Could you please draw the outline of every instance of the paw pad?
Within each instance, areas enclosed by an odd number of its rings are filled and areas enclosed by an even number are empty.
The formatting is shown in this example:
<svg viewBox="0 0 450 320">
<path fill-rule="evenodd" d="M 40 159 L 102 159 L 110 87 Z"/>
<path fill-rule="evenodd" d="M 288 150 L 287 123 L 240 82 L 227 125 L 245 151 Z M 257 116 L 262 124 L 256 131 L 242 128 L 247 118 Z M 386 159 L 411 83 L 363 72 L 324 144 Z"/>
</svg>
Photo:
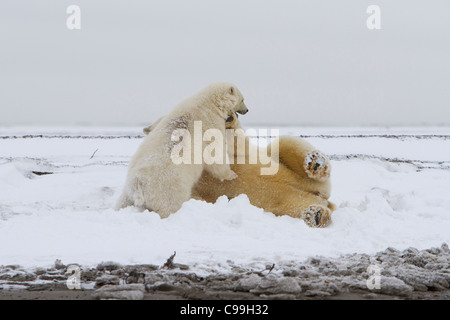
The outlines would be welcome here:
<svg viewBox="0 0 450 320">
<path fill-rule="evenodd" d="M 311 227 L 315 228 L 319 228 L 328 226 L 330 224 L 331 220 L 331 212 L 329 209 L 319 205 L 314 205 L 310 206 L 303 212 L 302 217 L 306 224 Z"/>
<path fill-rule="evenodd" d="M 305 170 L 308 176 L 313 179 L 318 180 L 327 180 L 330 176 L 330 166 L 329 159 L 325 155 L 318 151 L 314 151 L 306 155 L 304 165 Z"/>
</svg>

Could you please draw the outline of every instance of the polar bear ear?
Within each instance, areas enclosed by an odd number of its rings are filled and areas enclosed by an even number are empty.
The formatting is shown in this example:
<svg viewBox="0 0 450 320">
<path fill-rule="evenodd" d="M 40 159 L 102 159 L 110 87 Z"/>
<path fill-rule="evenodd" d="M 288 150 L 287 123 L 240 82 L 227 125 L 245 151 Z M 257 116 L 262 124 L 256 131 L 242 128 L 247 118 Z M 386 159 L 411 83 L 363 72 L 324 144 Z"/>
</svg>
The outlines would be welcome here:
<svg viewBox="0 0 450 320">
<path fill-rule="evenodd" d="M 231 95 L 234 95 L 234 88 L 232 87 L 230 87 L 229 92 Z"/>
</svg>

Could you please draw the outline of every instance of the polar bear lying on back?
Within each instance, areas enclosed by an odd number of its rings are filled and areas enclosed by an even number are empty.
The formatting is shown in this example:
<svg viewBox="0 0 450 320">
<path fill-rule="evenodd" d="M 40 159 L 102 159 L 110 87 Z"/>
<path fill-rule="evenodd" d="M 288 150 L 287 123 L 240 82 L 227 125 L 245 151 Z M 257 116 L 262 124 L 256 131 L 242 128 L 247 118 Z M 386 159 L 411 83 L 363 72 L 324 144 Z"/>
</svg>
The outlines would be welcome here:
<svg viewBox="0 0 450 320">
<path fill-rule="evenodd" d="M 130 162 L 125 187 L 116 207 L 118 209 L 133 205 L 140 208 L 156 212 L 162 217 L 166 217 L 180 209 L 182 204 L 190 199 L 192 188 L 200 178 L 204 170 L 222 181 L 235 179 L 237 176 L 230 168 L 229 162 L 206 164 L 202 159 L 201 163 L 183 164 L 175 164 L 171 155 L 172 150 L 175 146 L 173 139 L 173 133 L 180 129 L 189 131 L 190 135 L 194 137 L 194 121 L 201 121 L 202 127 L 201 137 L 209 129 L 219 130 L 225 138 L 225 121 L 230 113 L 238 112 L 244 115 L 248 110 L 244 103 L 244 99 L 241 93 L 233 84 L 225 83 L 214 83 L 191 97 L 186 99 L 179 104 L 165 117 L 161 118 L 144 140 Z M 223 150 L 226 150 L 224 139 Z M 194 146 L 190 150 L 194 152 Z"/>
</svg>

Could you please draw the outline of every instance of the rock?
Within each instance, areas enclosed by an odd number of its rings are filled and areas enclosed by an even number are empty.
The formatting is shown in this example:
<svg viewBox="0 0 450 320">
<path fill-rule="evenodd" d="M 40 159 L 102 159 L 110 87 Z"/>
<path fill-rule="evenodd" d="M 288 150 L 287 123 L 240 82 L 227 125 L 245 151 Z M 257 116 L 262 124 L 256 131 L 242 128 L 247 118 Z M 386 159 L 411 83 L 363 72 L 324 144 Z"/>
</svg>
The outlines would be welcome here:
<svg viewBox="0 0 450 320">
<path fill-rule="evenodd" d="M 391 274 L 397 278 L 401 280 L 408 285 L 414 288 L 414 290 L 423 292 L 429 290 L 440 290 L 448 288 L 448 280 L 446 279 L 446 274 L 440 272 L 440 270 L 434 270 L 424 269 L 409 265 L 405 265 L 397 267 L 393 266 L 391 269 Z"/>
<path fill-rule="evenodd" d="M 357 290 L 363 290 L 368 291 L 374 293 L 378 293 L 395 296 L 399 296 L 406 297 L 410 296 L 413 291 L 413 287 L 409 286 L 403 281 L 395 277 L 391 277 L 381 276 L 380 281 L 380 288 L 369 289 L 366 281 L 356 281 L 353 279 L 346 279 L 346 284 L 352 291 L 356 289 Z"/>
<path fill-rule="evenodd" d="M 375 259 L 380 262 L 382 262 L 382 266 L 388 265 L 397 264 L 401 262 L 400 254 L 391 250 L 388 249 L 382 252 L 378 252 L 375 256 Z"/>
<path fill-rule="evenodd" d="M 368 267 L 369 267 L 369 263 L 363 263 L 359 262 L 361 263 L 357 263 L 350 266 L 351 270 L 356 273 L 360 274 L 366 272 Z"/>
<path fill-rule="evenodd" d="M 175 268 L 179 268 L 181 270 L 189 270 L 189 266 L 184 264 L 174 263 L 173 266 Z"/>
<path fill-rule="evenodd" d="M 138 283 L 145 283 L 145 273 L 140 273 L 135 271 L 131 271 L 129 274 L 125 274 L 125 281 L 127 284 Z"/>
<path fill-rule="evenodd" d="M 231 270 L 232 272 L 237 274 L 242 273 L 246 273 L 248 270 L 245 268 L 237 266 L 232 266 Z"/>
<path fill-rule="evenodd" d="M 140 272 L 150 272 L 155 271 L 159 269 L 159 266 L 150 264 L 137 264 L 139 265 L 134 265 L 126 266 L 123 268 L 126 273 L 130 273 L 131 271 Z"/>
<path fill-rule="evenodd" d="M 430 289 L 433 291 L 446 291 L 444 290 L 448 289 L 448 284 L 445 286 L 440 283 L 434 283 L 432 288 Z"/>
<path fill-rule="evenodd" d="M 146 285 L 145 287 L 147 292 L 160 291 L 171 291 L 176 290 L 176 287 L 173 285 L 169 283 L 165 282 L 158 282 L 152 285 Z"/>
<path fill-rule="evenodd" d="M 0 275 L 0 280 L 5 280 L 15 282 L 21 282 L 34 281 L 36 278 L 35 274 L 24 272 L 17 271 L 19 272 L 10 272 Z"/>
<path fill-rule="evenodd" d="M 416 283 L 412 285 L 414 290 L 415 291 L 424 292 L 428 291 L 428 287 L 425 285 L 420 283 Z"/>
<path fill-rule="evenodd" d="M 282 272 L 283 276 L 288 277 L 295 277 L 299 275 L 299 271 L 298 271 L 294 269 L 289 269 L 291 270 L 285 270 Z"/>
<path fill-rule="evenodd" d="M 47 273 L 47 270 L 43 268 L 38 268 L 34 271 L 35 275 L 39 276 Z"/>
<path fill-rule="evenodd" d="M 380 293 L 390 295 L 405 296 L 409 296 L 413 292 L 413 288 L 401 280 L 397 278 L 393 277 L 386 277 L 382 276 L 381 279 L 381 283 L 379 291 Z"/>
<path fill-rule="evenodd" d="M 15 270 L 20 269 L 20 266 L 18 265 L 7 265 L 4 267 L 11 270 Z"/>
<path fill-rule="evenodd" d="M 388 247 L 385 251 L 386 253 L 391 254 L 399 254 L 400 252 L 400 251 L 394 248 L 390 247 Z"/>
<path fill-rule="evenodd" d="M 315 281 L 302 282 L 301 285 L 302 289 L 304 289 L 305 293 L 308 292 L 307 296 L 312 296 L 316 295 L 329 296 L 337 295 L 341 290 L 335 283 L 332 283 L 327 280 L 313 280 Z M 335 280 L 333 281 L 337 281 L 339 280 Z"/>
<path fill-rule="evenodd" d="M 96 286 L 98 287 L 108 285 L 119 285 L 120 281 L 120 280 L 118 277 L 110 275 L 102 275 L 102 276 L 96 279 Z"/>
<path fill-rule="evenodd" d="M 145 286 L 141 284 L 130 284 L 126 285 L 106 285 L 98 289 L 93 293 L 92 297 L 95 299 L 99 299 L 103 300 L 107 299 L 124 300 L 141 300 L 144 298 Z"/>
<path fill-rule="evenodd" d="M 57 281 L 63 281 L 67 280 L 67 277 L 62 275 L 54 275 L 42 274 L 44 275 L 40 275 L 39 278 L 40 280 Z"/>
<path fill-rule="evenodd" d="M 348 269 L 326 269 L 328 270 L 324 271 L 324 274 L 327 274 L 337 276 L 349 276 L 353 274 L 352 270 Z"/>
<path fill-rule="evenodd" d="M 305 270 L 300 270 L 300 272 L 299 277 L 302 278 L 307 278 L 305 279 L 312 278 L 316 278 L 321 276 L 321 273 L 315 270 L 311 269 L 307 269 Z"/>
<path fill-rule="evenodd" d="M 310 297 L 317 297 L 315 296 L 323 297 L 327 297 L 332 295 L 328 292 L 319 290 L 309 290 L 305 292 L 305 296 Z"/>
<path fill-rule="evenodd" d="M 257 287 L 261 281 L 261 277 L 255 274 L 250 275 L 242 278 L 238 280 L 236 286 L 234 290 L 237 291 L 249 292 L 251 290 Z"/>
<path fill-rule="evenodd" d="M 236 285 L 239 278 L 233 275 L 218 274 L 216 275 L 210 275 L 206 277 L 204 281 L 201 282 L 201 285 L 204 286 L 210 290 L 215 291 L 220 291 L 235 292 Z"/>
<path fill-rule="evenodd" d="M 95 281 L 97 277 L 98 273 L 96 270 L 82 270 L 81 275 L 81 280 L 84 281 Z"/>
<path fill-rule="evenodd" d="M 206 280 L 211 282 L 222 281 L 228 280 L 229 276 L 225 274 L 214 274 L 206 277 Z"/>
<path fill-rule="evenodd" d="M 125 272 L 123 269 L 119 268 L 120 269 L 116 269 L 109 272 L 112 275 L 118 276 L 122 276 L 126 273 Z"/>
<path fill-rule="evenodd" d="M 404 262 L 418 267 L 420 268 L 424 268 L 427 264 L 428 262 L 422 257 L 418 255 L 414 256 L 409 256 L 405 258 L 404 257 Z"/>
<path fill-rule="evenodd" d="M 56 259 L 54 264 L 54 268 L 58 270 L 63 269 L 67 268 L 66 267 L 62 262 L 60 259 Z"/>
<path fill-rule="evenodd" d="M 200 282 L 205 279 L 204 278 L 197 275 L 197 274 L 193 272 L 187 273 L 175 272 L 170 274 L 175 277 L 177 281 L 181 281 L 182 282 L 188 280 L 186 281 L 195 282 Z"/>
<path fill-rule="evenodd" d="M 121 265 L 117 263 L 110 261 L 106 261 L 108 262 L 101 262 L 101 263 L 97 265 L 96 269 L 99 271 L 111 271 L 116 270 L 121 268 Z"/>
<path fill-rule="evenodd" d="M 162 275 L 154 272 L 152 273 L 145 273 L 145 284 L 151 285 L 160 281 L 166 281 L 165 277 Z"/>
<path fill-rule="evenodd" d="M 9 280 L 11 276 L 11 275 L 7 273 L 2 273 L 4 274 L 0 274 L 0 280 Z"/>
<path fill-rule="evenodd" d="M 290 277 L 281 277 L 273 275 L 269 275 L 261 279 L 256 288 L 250 290 L 250 292 L 258 294 L 298 294 L 302 292 L 302 289 L 298 282 L 294 278 Z"/>
<path fill-rule="evenodd" d="M 426 250 L 425 251 L 427 252 L 434 255 L 439 255 L 441 251 L 439 248 L 431 248 Z"/>
<path fill-rule="evenodd" d="M 331 295 L 335 295 L 342 291 L 341 290 L 336 284 L 332 283 L 325 283 L 322 287 L 321 291 L 325 291 L 331 294 Z"/>
<path fill-rule="evenodd" d="M 302 289 L 297 280 L 293 278 L 283 277 L 285 278 L 282 278 L 278 281 L 277 286 L 275 290 L 273 290 L 273 293 L 287 293 L 298 294 L 302 292 Z"/>
<path fill-rule="evenodd" d="M 313 258 L 308 259 L 309 264 L 317 266 L 318 264 L 319 266 L 321 262 L 320 258 L 315 257 Z"/>
</svg>

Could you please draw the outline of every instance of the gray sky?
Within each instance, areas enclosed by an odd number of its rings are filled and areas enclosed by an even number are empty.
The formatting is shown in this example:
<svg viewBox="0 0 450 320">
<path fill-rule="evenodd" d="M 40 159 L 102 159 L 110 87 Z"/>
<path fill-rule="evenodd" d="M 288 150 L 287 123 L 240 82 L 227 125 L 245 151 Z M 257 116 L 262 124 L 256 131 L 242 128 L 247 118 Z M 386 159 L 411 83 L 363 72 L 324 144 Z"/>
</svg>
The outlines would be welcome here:
<svg viewBox="0 0 450 320">
<path fill-rule="evenodd" d="M 446 0 L 415 1 L 313 0 L 271 0 L 156 0 L 94 0 L 0 0 L 0 125 L 138 125 L 150 123 L 166 113 L 181 100 L 214 81 L 227 81 L 235 83 L 243 93 L 250 111 L 242 120 L 244 124 L 348 126 L 371 125 L 450 125 L 450 2 Z M 76 3 L 81 9 L 81 30 L 69 30 L 66 26 L 66 7 Z M 381 30 L 368 30 L 366 8 L 373 3 L 381 7 Z"/>
</svg>

